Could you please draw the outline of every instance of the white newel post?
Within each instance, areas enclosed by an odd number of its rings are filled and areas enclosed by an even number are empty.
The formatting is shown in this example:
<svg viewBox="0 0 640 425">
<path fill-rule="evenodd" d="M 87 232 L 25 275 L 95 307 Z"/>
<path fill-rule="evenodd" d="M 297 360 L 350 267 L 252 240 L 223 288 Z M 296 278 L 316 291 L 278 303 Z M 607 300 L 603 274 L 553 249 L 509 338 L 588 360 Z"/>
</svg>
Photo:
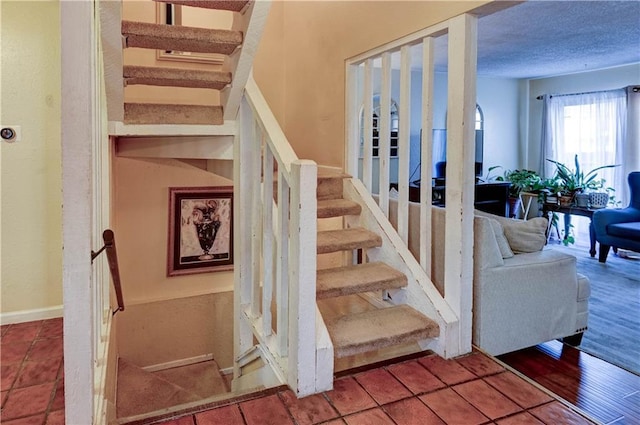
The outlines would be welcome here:
<svg viewBox="0 0 640 425">
<path fill-rule="evenodd" d="M 60 2 L 62 89 L 63 94 L 61 106 L 63 206 L 62 226 L 63 236 L 63 273 L 65 406 L 66 422 L 70 424 L 92 424 L 96 422 L 94 393 L 95 386 L 94 367 L 98 325 L 95 320 L 101 320 L 100 311 L 96 311 L 95 296 L 100 289 L 92 275 L 91 251 L 102 239 L 93 240 L 92 211 L 95 196 L 92 181 L 95 177 L 93 166 L 93 152 L 99 145 L 96 135 L 99 124 L 95 118 L 100 115 L 100 91 L 97 85 L 97 43 L 95 3 L 88 2 Z"/>
<path fill-rule="evenodd" d="M 456 167 L 447 167 L 446 174 L 447 188 L 446 192 L 445 257 L 445 299 L 459 317 L 459 337 L 457 347 L 453 346 L 447 347 L 447 353 L 455 355 L 471 352 L 473 284 L 473 221 L 475 168 L 474 164 L 475 150 L 474 143 L 476 92 L 477 32 L 477 18 L 468 14 L 451 19 L 449 29 L 449 54 L 447 137 L 447 163 L 461 165 Z M 456 345 L 453 339 L 449 339 L 449 344 Z"/>
<path fill-rule="evenodd" d="M 290 238 L 290 259 L 289 325 L 290 344 L 289 348 L 288 385 L 301 397 L 315 393 L 316 379 L 316 279 L 317 225 L 316 221 L 317 211 L 316 189 L 317 185 L 317 166 L 313 161 L 297 160 L 292 163 L 291 172 L 291 205 Z"/>
<path fill-rule="evenodd" d="M 240 369 L 237 362 L 238 358 L 253 346 L 253 335 L 252 330 L 248 322 L 242 318 L 244 309 L 251 304 L 253 277 L 253 246 L 252 242 L 253 204 L 253 185 L 259 185 L 259 176 L 256 169 L 252 164 L 257 144 L 252 110 L 244 98 L 241 103 L 239 114 L 239 131 L 234 141 L 234 206 L 233 210 L 234 230 L 234 278 L 235 282 L 234 299 L 234 360 L 234 378 L 240 378 Z"/>
</svg>

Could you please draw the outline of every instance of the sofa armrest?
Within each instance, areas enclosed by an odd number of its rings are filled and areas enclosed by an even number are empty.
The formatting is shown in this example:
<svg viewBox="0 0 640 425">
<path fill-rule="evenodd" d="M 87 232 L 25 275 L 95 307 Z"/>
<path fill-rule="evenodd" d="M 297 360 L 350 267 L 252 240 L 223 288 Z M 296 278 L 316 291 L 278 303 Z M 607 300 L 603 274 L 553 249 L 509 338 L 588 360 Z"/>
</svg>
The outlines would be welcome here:
<svg viewBox="0 0 640 425">
<path fill-rule="evenodd" d="M 474 280 L 474 316 L 473 337 L 474 343 L 493 355 L 497 355 L 527 347 L 546 341 L 575 334 L 578 300 L 578 286 L 575 257 L 550 249 L 546 249 L 539 252 L 520 254 L 504 260 L 504 266 L 485 269 L 476 274 Z"/>
</svg>

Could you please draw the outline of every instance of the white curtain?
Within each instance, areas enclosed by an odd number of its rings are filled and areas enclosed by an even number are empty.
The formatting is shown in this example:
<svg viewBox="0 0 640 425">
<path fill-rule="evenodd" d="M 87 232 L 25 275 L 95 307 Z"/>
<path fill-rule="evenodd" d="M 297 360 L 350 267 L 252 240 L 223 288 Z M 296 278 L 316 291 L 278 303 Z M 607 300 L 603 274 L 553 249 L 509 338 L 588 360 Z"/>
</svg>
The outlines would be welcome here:
<svg viewBox="0 0 640 425">
<path fill-rule="evenodd" d="M 541 140 L 541 171 L 546 178 L 554 175 L 556 165 L 546 160 L 550 158 L 563 163 L 571 169 L 575 169 L 574 157 L 577 153 L 581 169 L 585 173 L 602 165 L 619 164 L 618 168 L 598 170 L 598 177 L 606 180 L 605 187 L 613 187 L 615 199 L 619 201 L 618 206 L 626 207 L 629 197 L 627 179 L 628 172 L 640 170 L 640 93 L 632 87 L 615 90 L 567 95 L 544 95 Z M 588 240 L 588 220 L 575 216 L 572 221 L 577 241 L 585 244 Z"/>
<path fill-rule="evenodd" d="M 587 172 L 599 166 L 611 164 L 620 164 L 621 166 L 611 169 L 606 169 L 598 171 L 598 178 L 605 178 L 605 186 L 614 188 L 616 198 L 625 206 L 628 200 L 626 177 L 631 168 L 638 169 L 636 164 L 628 162 L 629 143 L 638 145 L 637 133 L 634 141 L 629 139 L 627 133 L 628 114 L 626 88 L 608 91 L 569 95 L 545 95 L 542 134 L 542 148 L 544 167 L 540 167 L 546 176 L 552 176 L 556 166 L 545 159 L 549 158 L 563 163 L 571 169 L 575 169 L 574 156 L 578 155 L 581 171 Z M 636 158 L 638 155 L 638 147 L 634 146 Z"/>
<path fill-rule="evenodd" d="M 625 180 L 621 198 L 624 202 L 623 206 L 627 205 L 629 197 L 629 190 L 626 181 L 626 176 L 633 171 L 640 171 L 640 86 L 631 86 L 626 88 L 627 98 L 627 135 L 626 140 L 623 144 L 621 155 L 621 172 Z"/>
</svg>

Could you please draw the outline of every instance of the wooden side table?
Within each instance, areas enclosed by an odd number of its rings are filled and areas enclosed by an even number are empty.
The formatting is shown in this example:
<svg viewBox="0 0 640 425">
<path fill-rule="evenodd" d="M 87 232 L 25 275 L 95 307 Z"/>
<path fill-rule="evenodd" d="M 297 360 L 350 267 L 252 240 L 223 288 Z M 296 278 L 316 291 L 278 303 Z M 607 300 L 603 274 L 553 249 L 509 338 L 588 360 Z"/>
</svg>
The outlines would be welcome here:
<svg viewBox="0 0 640 425">
<path fill-rule="evenodd" d="M 596 209 L 586 208 L 574 206 L 569 206 L 567 207 L 554 204 L 543 203 L 543 214 L 546 216 L 549 212 L 564 213 L 564 221 L 565 239 L 569 233 L 571 222 L 571 215 L 575 215 L 587 217 L 592 220 L 593 213 L 598 210 Z M 596 246 L 595 232 L 592 221 L 590 221 L 589 227 L 590 247 L 589 253 L 591 257 L 595 257 L 596 251 L 595 244 Z"/>
</svg>

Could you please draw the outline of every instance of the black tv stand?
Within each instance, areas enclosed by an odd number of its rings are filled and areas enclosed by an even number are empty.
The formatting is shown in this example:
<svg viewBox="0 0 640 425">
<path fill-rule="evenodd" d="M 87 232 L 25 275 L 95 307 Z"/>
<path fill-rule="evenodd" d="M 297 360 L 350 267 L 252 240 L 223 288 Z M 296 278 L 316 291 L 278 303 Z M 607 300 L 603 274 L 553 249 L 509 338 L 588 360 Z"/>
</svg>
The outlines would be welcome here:
<svg viewBox="0 0 640 425">
<path fill-rule="evenodd" d="M 474 205 L 476 209 L 497 215 L 507 217 L 508 215 L 508 194 L 510 182 L 481 182 L 477 181 L 475 185 L 475 200 Z M 432 205 L 445 206 L 446 180 L 439 178 L 434 178 L 432 185 Z M 409 187 L 409 200 L 412 202 L 420 202 L 420 180 L 412 182 Z M 391 185 L 397 189 L 397 183 Z"/>
</svg>

